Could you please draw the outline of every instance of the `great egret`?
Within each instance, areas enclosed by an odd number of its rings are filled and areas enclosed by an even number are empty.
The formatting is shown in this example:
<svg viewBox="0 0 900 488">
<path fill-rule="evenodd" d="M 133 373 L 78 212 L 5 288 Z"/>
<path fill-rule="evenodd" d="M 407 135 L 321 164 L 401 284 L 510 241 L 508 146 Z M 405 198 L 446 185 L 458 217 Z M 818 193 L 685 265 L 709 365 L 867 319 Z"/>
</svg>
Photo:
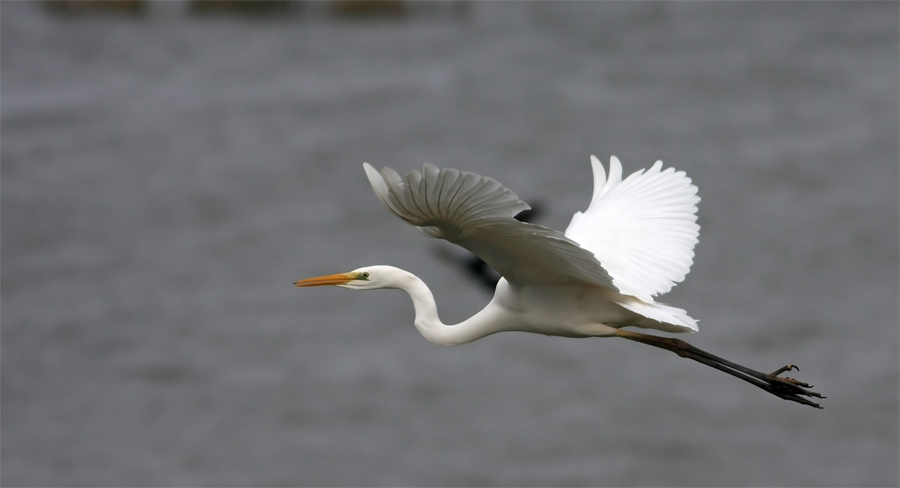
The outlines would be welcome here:
<svg viewBox="0 0 900 488">
<path fill-rule="evenodd" d="M 448 326 L 440 321 L 432 293 L 420 278 L 402 269 L 382 265 L 359 268 L 350 272 L 305 279 L 294 283 L 298 287 L 333 285 L 356 290 L 395 288 L 408 292 L 415 309 L 415 326 L 426 339 L 440 345 L 464 344 L 501 331 L 520 331 L 567 337 L 618 337 L 666 349 L 737 377 L 782 398 L 818 408 L 818 404 L 804 397 L 825 398 L 809 389 L 811 385 L 779 375 L 796 367 L 788 364 L 769 375 L 732 363 L 679 340 L 621 329 L 630 326 L 672 332 L 697 332 L 696 322 L 683 310 L 656 302 L 652 296 L 667 292 L 689 272 L 699 231 L 696 219 L 697 189 L 683 172 L 663 168 L 659 160 L 648 171 L 640 170 L 623 179 L 620 161 L 611 156 L 608 175 L 599 160 L 591 155 L 594 183 L 592 200 L 584 212 L 576 212 L 565 233 L 513 219 L 515 214 L 530 207 L 496 180 L 468 172 L 425 164 L 421 171 L 412 171 L 404 178 L 386 166 L 379 172 L 366 162 L 362 165 L 378 198 L 393 213 L 427 236 L 445 239 L 474 253 L 503 275 L 488 306 L 460 324 Z"/>
</svg>

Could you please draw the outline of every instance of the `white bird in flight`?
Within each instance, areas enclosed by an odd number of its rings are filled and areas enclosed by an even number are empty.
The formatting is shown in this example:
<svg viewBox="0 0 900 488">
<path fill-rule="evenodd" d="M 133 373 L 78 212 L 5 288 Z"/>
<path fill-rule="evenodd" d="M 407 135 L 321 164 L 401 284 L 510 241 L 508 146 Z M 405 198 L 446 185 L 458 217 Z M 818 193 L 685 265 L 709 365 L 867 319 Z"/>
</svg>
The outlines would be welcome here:
<svg viewBox="0 0 900 488">
<path fill-rule="evenodd" d="M 512 218 L 530 207 L 496 180 L 473 173 L 425 164 L 421 171 L 412 171 L 404 178 L 386 166 L 380 172 L 367 163 L 362 164 L 376 195 L 389 210 L 427 236 L 445 239 L 474 253 L 502 275 L 491 302 L 474 316 L 454 326 L 440 322 L 433 294 L 420 278 L 402 269 L 381 265 L 364 267 L 349 272 L 306 279 L 294 283 L 298 287 L 333 285 L 356 290 L 395 288 L 409 293 L 415 309 L 415 326 L 426 339 L 440 345 L 464 344 L 501 331 L 520 331 L 567 337 L 619 337 L 666 349 L 731 374 L 784 399 L 822 408 L 805 397 L 825 398 L 809 389 L 811 385 L 779 375 L 796 367 L 790 364 L 768 375 L 719 358 L 678 339 L 650 335 L 621 329 L 628 326 L 671 332 L 697 332 L 697 323 L 684 310 L 659 303 L 652 297 L 667 292 L 689 272 L 699 231 L 696 219 L 697 189 L 686 175 L 657 161 L 648 171 L 640 170 L 623 179 L 621 163 L 611 156 L 608 175 L 598 158 L 591 156 L 594 184 L 592 199 L 585 212 L 576 212 L 564 233 Z"/>
</svg>

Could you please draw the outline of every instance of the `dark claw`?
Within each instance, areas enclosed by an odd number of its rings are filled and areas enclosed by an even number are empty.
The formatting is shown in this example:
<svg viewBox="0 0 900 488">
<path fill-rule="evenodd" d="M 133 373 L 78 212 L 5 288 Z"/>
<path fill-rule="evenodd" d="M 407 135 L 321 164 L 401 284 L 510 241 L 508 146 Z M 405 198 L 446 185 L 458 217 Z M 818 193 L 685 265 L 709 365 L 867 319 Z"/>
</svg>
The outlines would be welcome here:
<svg viewBox="0 0 900 488">
<path fill-rule="evenodd" d="M 771 376 L 777 376 L 782 373 L 788 371 L 793 370 L 800 371 L 798 367 L 792 364 L 790 364 L 778 369 L 778 370 L 772 373 L 771 372 Z"/>
</svg>

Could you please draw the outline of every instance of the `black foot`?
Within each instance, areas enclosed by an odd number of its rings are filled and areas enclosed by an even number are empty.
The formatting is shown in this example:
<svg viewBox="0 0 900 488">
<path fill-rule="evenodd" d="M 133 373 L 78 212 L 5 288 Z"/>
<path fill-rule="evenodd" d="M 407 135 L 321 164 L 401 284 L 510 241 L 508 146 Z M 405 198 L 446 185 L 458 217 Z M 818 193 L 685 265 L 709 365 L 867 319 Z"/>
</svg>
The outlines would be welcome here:
<svg viewBox="0 0 900 488">
<path fill-rule="evenodd" d="M 768 375 L 764 375 L 768 387 L 762 387 L 766 390 L 784 399 L 793 401 L 822 409 L 820 405 L 802 397 L 827 398 L 821 395 L 821 394 L 808 390 L 814 386 L 789 377 L 780 377 L 779 374 L 792 370 L 800 371 L 798 367 L 794 365 L 787 365 Z"/>
</svg>

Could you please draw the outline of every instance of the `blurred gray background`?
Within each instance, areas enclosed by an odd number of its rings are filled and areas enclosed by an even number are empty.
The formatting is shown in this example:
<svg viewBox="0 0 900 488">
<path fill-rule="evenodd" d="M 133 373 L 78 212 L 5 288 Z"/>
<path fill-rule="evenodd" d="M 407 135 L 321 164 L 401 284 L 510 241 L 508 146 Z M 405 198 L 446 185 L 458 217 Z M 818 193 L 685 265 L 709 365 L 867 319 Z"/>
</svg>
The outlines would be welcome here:
<svg viewBox="0 0 900 488">
<path fill-rule="evenodd" d="M 183 3 L 152 3 L 135 13 L 35 3 L 2 2 L 2 485 L 620 485 L 897 486 L 898 481 L 898 71 L 898 2 L 400 4 L 358 10 L 351 4 L 297 4 L 249 13 L 225 4 L 200 12 Z M 427 161 L 493 176 L 544 210 L 537 222 L 560 230 L 590 200 L 592 152 L 605 161 L 615 153 L 629 173 L 661 159 L 689 175 L 700 189 L 700 239 L 692 272 L 663 301 L 684 308 L 701 323 L 694 345 L 766 372 L 790 362 L 802 367 L 798 376 L 829 397 L 820 411 L 781 400 L 726 375 L 661 350 L 614 339 L 565 339 L 509 333 L 446 349 L 428 343 L 414 330 L 412 305 L 402 292 L 292 288 L 296 279 L 374 264 L 393 264 L 417 273 L 433 288 L 444 322 L 457 323 L 486 305 L 490 294 L 443 255 L 448 245 L 424 237 L 380 206 L 363 175 L 362 161 L 406 171 Z"/>
</svg>

